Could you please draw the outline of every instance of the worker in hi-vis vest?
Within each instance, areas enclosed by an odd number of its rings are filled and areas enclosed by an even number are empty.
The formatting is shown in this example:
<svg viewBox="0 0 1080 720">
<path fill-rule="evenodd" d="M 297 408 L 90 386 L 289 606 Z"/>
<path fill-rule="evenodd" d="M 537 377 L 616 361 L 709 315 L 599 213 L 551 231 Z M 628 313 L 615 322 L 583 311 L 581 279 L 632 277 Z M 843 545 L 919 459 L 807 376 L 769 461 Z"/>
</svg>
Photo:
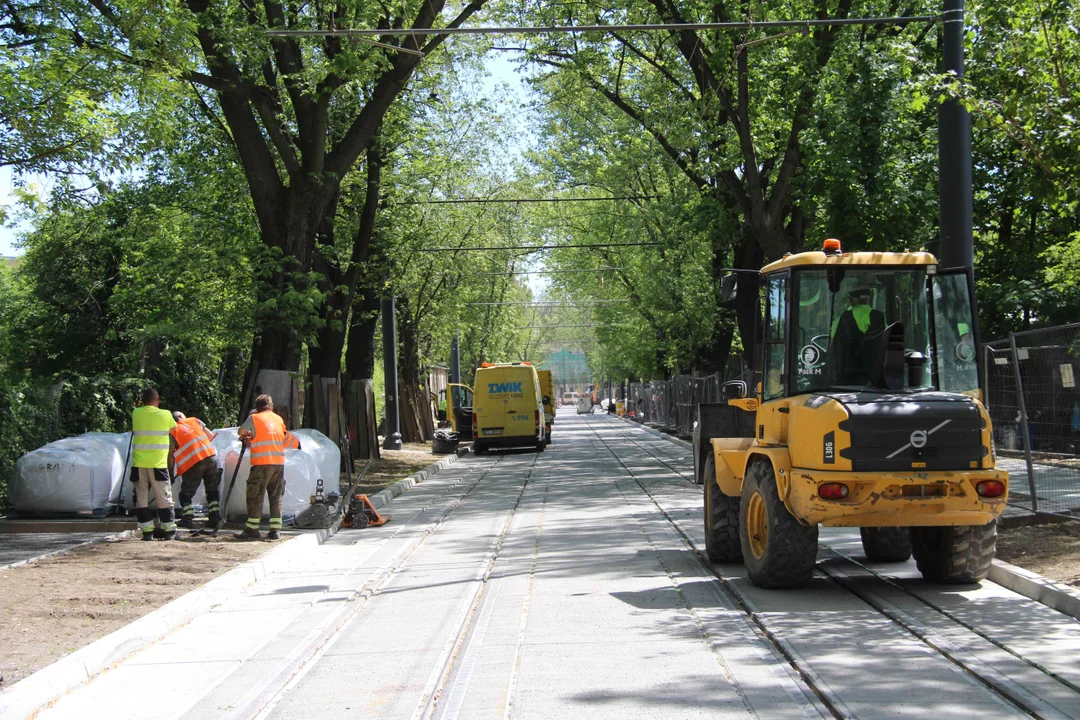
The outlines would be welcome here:
<svg viewBox="0 0 1080 720">
<path fill-rule="evenodd" d="M 285 485 L 284 474 L 285 448 L 300 449 L 299 439 L 287 430 L 283 419 L 273 411 L 273 402 L 270 395 L 262 394 L 255 399 L 255 410 L 240 427 L 238 432 L 242 440 L 250 449 L 251 467 L 246 491 L 247 520 L 245 529 L 233 537 L 243 540 L 260 539 L 260 525 L 264 493 L 269 499 L 269 526 L 268 539 L 277 540 L 282 524 L 282 499 Z"/>
<path fill-rule="evenodd" d="M 176 424 L 171 413 L 159 408 L 159 394 L 155 388 L 147 388 L 142 392 L 140 405 L 132 411 L 133 447 L 131 480 L 135 485 L 135 501 L 136 517 L 144 540 L 150 540 L 156 537 L 167 540 L 176 539 L 176 527 L 170 479 L 169 464 L 170 431 Z M 155 530 L 155 512 L 149 507 L 150 493 L 154 496 L 158 526 Z"/>
<path fill-rule="evenodd" d="M 220 521 L 219 495 L 220 475 L 216 450 L 211 443 L 216 434 L 212 434 L 198 418 L 185 416 L 182 412 L 174 411 L 172 415 L 177 424 L 170 432 L 170 451 L 175 467 L 175 475 L 182 477 L 179 497 L 181 516 L 178 526 L 189 529 L 193 527 L 194 513 L 193 501 L 200 484 L 204 485 L 209 514 L 208 526 L 216 528 Z"/>
</svg>

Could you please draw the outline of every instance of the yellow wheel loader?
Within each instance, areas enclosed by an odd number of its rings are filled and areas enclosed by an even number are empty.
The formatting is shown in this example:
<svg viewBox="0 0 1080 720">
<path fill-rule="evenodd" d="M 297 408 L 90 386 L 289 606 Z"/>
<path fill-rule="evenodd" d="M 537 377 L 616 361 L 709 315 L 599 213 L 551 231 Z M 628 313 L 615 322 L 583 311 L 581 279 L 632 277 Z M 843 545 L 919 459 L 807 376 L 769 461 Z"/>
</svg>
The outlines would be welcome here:
<svg viewBox="0 0 1080 720">
<path fill-rule="evenodd" d="M 913 555 L 925 579 L 941 582 L 974 583 L 986 577 L 995 551 L 996 523 L 1007 502 L 1008 475 L 995 467 L 990 418 L 983 404 L 972 276 L 967 269 L 943 269 L 929 252 L 842 252 L 839 241 L 830 238 L 821 251 L 790 254 L 750 276 L 729 275 L 721 285 L 727 303 L 738 293 L 751 292 L 765 305 L 760 337 L 754 338 L 757 381 L 752 396 L 745 381 L 728 382 L 721 387 L 725 402 L 699 405 L 694 434 L 695 473 L 704 490 L 706 553 L 716 563 L 743 562 L 754 584 L 771 588 L 796 587 L 810 580 L 817 555 L 818 526 L 860 527 L 865 555 L 873 562 L 903 561 Z"/>
</svg>

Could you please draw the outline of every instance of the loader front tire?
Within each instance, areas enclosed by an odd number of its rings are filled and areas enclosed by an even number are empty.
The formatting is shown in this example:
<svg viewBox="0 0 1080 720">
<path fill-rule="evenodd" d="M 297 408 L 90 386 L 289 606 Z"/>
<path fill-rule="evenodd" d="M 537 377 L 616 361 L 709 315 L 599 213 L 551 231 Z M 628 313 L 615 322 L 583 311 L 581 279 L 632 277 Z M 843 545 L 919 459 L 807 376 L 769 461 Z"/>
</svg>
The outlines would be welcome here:
<svg viewBox="0 0 1080 720">
<path fill-rule="evenodd" d="M 931 527 L 916 527 L 911 529 L 913 554 L 919 569 L 925 579 L 941 583 L 974 583 L 982 581 L 988 574 L 995 554 L 997 533 L 995 520 L 983 526 Z"/>
<path fill-rule="evenodd" d="M 704 514 L 706 555 L 712 563 L 741 563 L 743 559 L 739 529 L 739 509 L 742 498 L 725 495 L 721 490 L 716 480 L 714 455 L 710 451 L 703 467 L 704 491 Z"/>
<path fill-rule="evenodd" d="M 863 549 L 867 560 L 874 562 L 904 562 L 912 556 L 912 542 L 910 529 L 905 527 L 896 528 L 890 527 L 862 527 L 860 531 Z"/>
<path fill-rule="evenodd" d="M 742 554 L 749 577 L 755 585 L 765 588 L 789 588 L 804 585 L 810 580 L 816 560 L 818 541 L 818 525 L 803 525 L 790 513 L 779 497 L 772 464 L 767 460 L 753 463 L 748 469 L 743 484 L 739 522 Z"/>
</svg>

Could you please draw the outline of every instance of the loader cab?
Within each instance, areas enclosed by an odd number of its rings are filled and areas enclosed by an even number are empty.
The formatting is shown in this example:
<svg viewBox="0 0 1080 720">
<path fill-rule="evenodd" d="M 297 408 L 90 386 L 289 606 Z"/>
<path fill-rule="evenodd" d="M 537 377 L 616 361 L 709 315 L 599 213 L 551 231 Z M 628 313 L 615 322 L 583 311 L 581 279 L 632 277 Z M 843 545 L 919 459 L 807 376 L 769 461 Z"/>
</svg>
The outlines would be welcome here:
<svg viewBox="0 0 1080 720">
<path fill-rule="evenodd" d="M 906 393 L 936 390 L 979 396 L 980 384 L 972 278 L 967 270 L 943 271 L 929 253 L 840 253 L 838 242 L 834 252 L 801 253 L 769 265 L 763 271 L 763 327 L 759 356 L 762 382 L 761 400 L 766 403 L 791 396 L 831 391 L 868 393 Z"/>
</svg>

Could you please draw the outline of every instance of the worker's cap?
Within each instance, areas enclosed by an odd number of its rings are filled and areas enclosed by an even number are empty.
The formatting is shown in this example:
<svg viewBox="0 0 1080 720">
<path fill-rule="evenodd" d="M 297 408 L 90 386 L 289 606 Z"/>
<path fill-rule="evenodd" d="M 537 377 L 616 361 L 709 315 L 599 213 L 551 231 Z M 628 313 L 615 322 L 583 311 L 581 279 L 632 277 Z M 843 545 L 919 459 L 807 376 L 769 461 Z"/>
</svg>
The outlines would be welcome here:
<svg viewBox="0 0 1080 720">
<path fill-rule="evenodd" d="M 849 297 L 871 297 L 873 293 L 872 289 L 867 285 L 862 284 L 852 287 L 848 292 Z"/>
</svg>

